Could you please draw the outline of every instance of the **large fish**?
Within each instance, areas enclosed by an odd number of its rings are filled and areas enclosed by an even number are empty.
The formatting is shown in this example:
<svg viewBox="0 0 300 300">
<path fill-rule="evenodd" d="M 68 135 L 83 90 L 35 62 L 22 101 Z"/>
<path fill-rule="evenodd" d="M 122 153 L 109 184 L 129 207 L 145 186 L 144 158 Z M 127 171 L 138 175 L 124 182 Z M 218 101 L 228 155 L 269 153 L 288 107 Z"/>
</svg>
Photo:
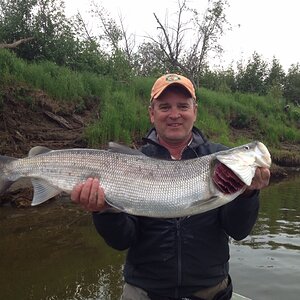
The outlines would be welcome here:
<svg viewBox="0 0 300 300">
<path fill-rule="evenodd" d="M 37 205 L 44 202 L 63 191 L 69 193 L 76 184 L 84 181 L 89 177 L 98 177 L 104 190 L 107 203 L 120 210 L 134 215 L 169 218 L 196 214 L 216 208 L 231 201 L 243 192 L 245 188 L 233 194 L 224 194 L 217 189 L 212 179 L 212 174 L 217 163 L 221 162 L 231 169 L 246 185 L 250 185 L 257 167 L 270 167 L 271 163 L 270 153 L 264 144 L 260 142 L 252 142 L 252 143 L 198 158 L 178 161 L 161 160 L 148 157 L 135 150 L 123 149 L 123 145 L 117 150 L 118 146 L 113 145 L 114 151 L 110 151 L 90 149 L 78 149 L 52 150 L 42 147 L 36 147 L 31 150 L 28 157 L 20 159 L 4 156 L 0 156 L 0 194 L 6 190 L 12 183 L 23 177 L 30 177 L 35 191 L 31 205 Z"/>
</svg>

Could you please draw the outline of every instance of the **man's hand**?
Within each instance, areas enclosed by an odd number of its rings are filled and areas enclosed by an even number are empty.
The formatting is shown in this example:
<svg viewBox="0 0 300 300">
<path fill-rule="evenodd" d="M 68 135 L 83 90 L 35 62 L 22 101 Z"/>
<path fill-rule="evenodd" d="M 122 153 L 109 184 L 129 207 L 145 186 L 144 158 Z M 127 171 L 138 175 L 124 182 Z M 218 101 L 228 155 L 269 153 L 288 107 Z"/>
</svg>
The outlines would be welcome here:
<svg viewBox="0 0 300 300">
<path fill-rule="evenodd" d="M 270 177 L 270 172 L 269 168 L 257 168 L 254 176 L 252 180 L 252 181 L 251 185 L 247 187 L 247 190 L 259 190 L 268 186 L 269 185 Z"/>
<path fill-rule="evenodd" d="M 214 182 L 220 191 L 226 194 L 231 194 L 236 192 L 244 187 L 245 185 L 228 167 L 221 163 L 219 163 L 216 167 L 214 171 L 213 178 L 212 178 Z"/>
<path fill-rule="evenodd" d="M 86 182 L 84 183 L 77 184 L 73 189 L 71 193 L 71 200 L 75 203 L 79 204 L 86 210 L 92 212 L 100 212 L 105 210 L 110 207 L 105 201 L 105 197 L 103 188 L 101 187 L 98 179 L 88 178 Z"/>
</svg>

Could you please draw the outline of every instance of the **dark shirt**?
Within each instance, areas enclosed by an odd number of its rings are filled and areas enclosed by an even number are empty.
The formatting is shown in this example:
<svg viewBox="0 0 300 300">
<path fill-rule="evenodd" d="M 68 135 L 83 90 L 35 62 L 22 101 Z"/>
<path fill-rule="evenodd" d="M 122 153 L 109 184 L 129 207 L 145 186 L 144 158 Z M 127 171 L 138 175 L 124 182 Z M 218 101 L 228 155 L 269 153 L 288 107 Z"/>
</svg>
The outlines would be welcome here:
<svg viewBox="0 0 300 300">
<path fill-rule="evenodd" d="M 124 272 L 124 278 L 126 282 L 159 295 L 173 297 L 184 297 L 202 289 L 216 285 L 228 275 L 229 269 L 229 249 L 228 242 L 230 237 L 236 240 L 241 240 L 249 234 L 255 223 L 258 213 L 259 206 L 258 191 L 250 197 L 240 196 L 228 204 L 201 214 L 180 218 L 165 219 L 134 216 L 123 213 L 115 214 L 111 213 L 93 214 L 94 223 L 98 232 L 105 240 L 107 244 L 116 249 L 123 250 L 128 249 Z M 198 129 L 193 128 L 193 140 L 182 154 L 182 159 L 189 159 L 206 155 L 227 149 L 224 145 L 212 143 L 206 140 Z M 141 151 L 148 156 L 164 159 L 172 159 L 167 149 L 157 143 L 155 128 L 152 129 L 145 139 L 146 144 L 141 147 Z"/>
</svg>

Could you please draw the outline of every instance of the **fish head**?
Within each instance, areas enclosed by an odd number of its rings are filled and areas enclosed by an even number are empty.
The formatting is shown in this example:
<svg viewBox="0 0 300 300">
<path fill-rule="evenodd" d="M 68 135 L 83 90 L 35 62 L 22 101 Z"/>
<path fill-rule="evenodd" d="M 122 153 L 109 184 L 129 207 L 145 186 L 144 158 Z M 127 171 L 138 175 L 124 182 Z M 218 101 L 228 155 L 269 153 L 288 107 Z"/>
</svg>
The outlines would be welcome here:
<svg viewBox="0 0 300 300">
<path fill-rule="evenodd" d="M 256 168 L 259 167 L 264 167 L 269 168 L 271 165 L 271 156 L 266 146 L 262 142 L 256 141 L 251 143 L 241 146 L 217 153 L 216 157 L 218 161 L 224 164 L 236 174 L 246 185 L 250 185 L 254 176 Z"/>
</svg>

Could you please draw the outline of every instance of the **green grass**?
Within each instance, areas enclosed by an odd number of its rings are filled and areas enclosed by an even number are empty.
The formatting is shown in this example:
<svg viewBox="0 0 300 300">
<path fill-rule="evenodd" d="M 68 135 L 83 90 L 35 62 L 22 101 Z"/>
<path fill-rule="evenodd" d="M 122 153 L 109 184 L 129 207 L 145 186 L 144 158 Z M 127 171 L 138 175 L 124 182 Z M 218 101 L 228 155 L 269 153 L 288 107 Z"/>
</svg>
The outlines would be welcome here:
<svg viewBox="0 0 300 300">
<path fill-rule="evenodd" d="M 90 146 L 96 147 L 106 145 L 110 140 L 127 144 L 140 141 L 151 126 L 148 116 L 148 108 L 151 88 L 155 78 L 147 78 L 133 77 L 124 82 L 105 76 L 101 76 L 87 72 L 76 72 L 64 67 L 60 67 L 50 62 L 28 63 L 18 58 L 9 51 L 0 49 L 0 86 L 13 85 L 20 83 L 41 90 L 57 101 L 67 103 L 72 102 L 76 104 L 77 112 L 83 111 L 85 107 L 85 99 L 89 98 L 93 101 L 100 101 L 98 118 L 86 127 L 85 134 Z M 300 144 L 300 108 L 292 105 L 288 111 L 284 110 L 285 100 L 279 98 L 265 97 L 249 94 L 217 92 L 202 88 L 196 91 L 198 96 L 198 118 L 196 124 L 210 139 L 231 146 L 242 144 L 255 139 L 260 140 L 270 146 L 279 148 L 281 143 Z M 35 101 L 24 97 L 21 92 L 17 98 L 18 101 Z M 0 108 L 3 101 L 0 93 Z"/>
</svg>

